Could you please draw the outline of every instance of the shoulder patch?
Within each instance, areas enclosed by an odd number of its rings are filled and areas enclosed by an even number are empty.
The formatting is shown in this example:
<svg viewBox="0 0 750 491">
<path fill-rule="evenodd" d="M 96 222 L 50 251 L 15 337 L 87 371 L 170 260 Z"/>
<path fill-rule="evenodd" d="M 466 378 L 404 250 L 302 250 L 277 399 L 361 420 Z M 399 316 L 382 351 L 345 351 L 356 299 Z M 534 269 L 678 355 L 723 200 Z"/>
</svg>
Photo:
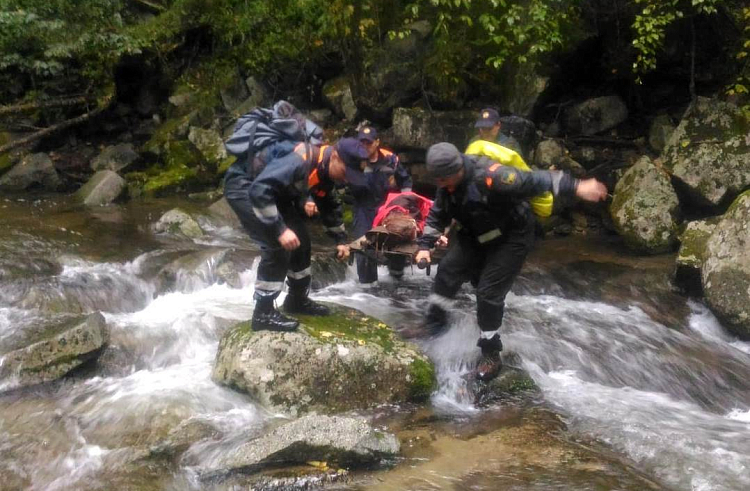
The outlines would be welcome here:
<svg viewBox="0 0 750 491">
<path fill-rule="evenodd" d="M 514 183 L 516 179 L 516 172 L 514 171 L 508 171 L 508 172 L 500 176 L 500 179 L 501 183 L 505 184 L 509 184 L 509 185 Z"/>
</svg>

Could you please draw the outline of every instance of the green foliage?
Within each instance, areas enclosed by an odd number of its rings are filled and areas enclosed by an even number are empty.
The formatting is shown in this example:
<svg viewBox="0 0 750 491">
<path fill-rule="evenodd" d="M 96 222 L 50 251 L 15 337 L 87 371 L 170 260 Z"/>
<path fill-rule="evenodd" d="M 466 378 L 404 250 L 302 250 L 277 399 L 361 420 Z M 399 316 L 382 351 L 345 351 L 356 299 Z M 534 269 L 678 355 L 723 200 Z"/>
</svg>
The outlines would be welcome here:
<svg viewBox="0 0 750 491">
<path fill-rule="evenodd" d="M 725 2 L 721 0 L 635 0 L 637 4 L 642 6 L 641 12 L 636 15 L 633 23 L 634 37 L 632 43 L 638 53 L 633 66 L 634 73 L 638 76 L 637 83 L 641 82 L 640 76 L 656 68 L 658 54 L 664 44 L 667 27 L 679 19 L 703 14 L 710 15 L 718 13 L 717 7 Z"/>
<path fill-rule="evenodd" d="M 737 78 L 727 89 L 727 94 L 731 96 L 735 96 L 746 102 L 742 107 L 747 119 L 750 119 L 750 7 L 744 7 L 739 15 L 739 23 L 743 28 L 740 45 L 735 56 L 739 66 Z"/>
</svg>

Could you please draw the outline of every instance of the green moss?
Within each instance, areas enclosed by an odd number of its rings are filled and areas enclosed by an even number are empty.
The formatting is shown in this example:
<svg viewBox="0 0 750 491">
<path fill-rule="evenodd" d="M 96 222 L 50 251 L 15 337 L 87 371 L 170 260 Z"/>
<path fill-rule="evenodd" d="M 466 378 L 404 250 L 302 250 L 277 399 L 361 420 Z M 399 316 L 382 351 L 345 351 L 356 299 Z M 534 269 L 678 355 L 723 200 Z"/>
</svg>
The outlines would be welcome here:
<svg viewBox="0 0 750 491">
<path fill-rule="evenodd" d="M 411 390 L 411 396 L 412 400 L 419 401 L 427 399 L 436 388 L 437 382 L 434 366 L 430 363 L 422 359 L 417 358 L 410 364 L 410 375 L 412 383 Z"/>
<path fill-rule="evenodd" d="M 5 152 L 7 153 L 0 154 L 0 175 L 2 175 L 9 170 L 13 165 L 9 152 Z M 10 142 L 10 135 L 4 132 L 0 132 L 0 146 L 4 145 Z"/>
<path fill-rule="evenodd" d="M 331 316 L 297 316 L 307 334 L 325 343 L 333 343 L 344 340 L 373 343 L 383 348 L 386 352 L 390 352 L 395 344 L 394 333 L 387 325 L 358 311 L 327 304 L 331 309 Z"/>
<path fill-rule="evenodd" d="M 157 155 L 161 154 L 165 145 L 169 142 L 176 139 L 179 134 L 182 133 L 189 123 L 189 114 L 178 118 L 169 119 L 157 128 L 149 141 L 144 145 L 143 149 L 147 152 L 153 153 Z"/>
<path fill-rule="evenodd" d="M 219 176 L 223 176 L 229 168 L 230 166 L 236 162 L 236 157 L 234 156 L 229 156 L 220 163 L 217 170 L 217 175 Z"/>
<path fill-rule="evenodd" d="M 350 228 L 352 226 L 353 222 L 353 212 L 351 206 L 347 205 L 344 206 L 343 217 L 343 221 L 346 227 Z"/>
</svg>

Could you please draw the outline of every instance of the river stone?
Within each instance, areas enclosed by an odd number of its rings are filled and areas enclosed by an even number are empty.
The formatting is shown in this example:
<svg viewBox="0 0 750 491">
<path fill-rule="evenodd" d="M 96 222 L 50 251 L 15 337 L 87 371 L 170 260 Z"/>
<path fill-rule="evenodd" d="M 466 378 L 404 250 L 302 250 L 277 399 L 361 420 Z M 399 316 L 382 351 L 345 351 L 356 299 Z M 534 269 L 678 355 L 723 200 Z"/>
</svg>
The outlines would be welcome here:
<svg viewBox="0 0 750 491">
<path fill-rule="evenodd" d="M 730 200 L 750 185 L 750 121 L 737 106 L 714 99 L 699 97 L 688 109 L 680 123 L 670 138 L 664 151 L 665 166 L 677 180 L 687 188 L 689 197 L 699 206 L 711 205 L 717 206 Z"/>
<path fill-rule="evenodd" d="M 109 204 L 118 199 L 126 189 L 126 181 L 115 172 L 108 170 L 102 170 L 93 175 L 92 178 L 77 191 L 75 196 L 78 200 L 89 206 L 96 206 Z"/>
<path fill-rule="evenodd" d="M 54 191 L 58 189 L 61 182 L 54 165 L 52 161 L 48 155 L 44 153 L 38 153 L 25 156 L 22 160 L 0 178 L 0 190 L 5 191 L 22 191 L 36 187 L 40 187 L 46 190 Z"/>
<path fill-rule="evenodd" d="M 553 139 L 548 139 L 542 141 L 538 144 L 534 153 L 534 165 L 542 169 L 547 169 L 557 164 L 558 160 L 566 155 L 565 147 L 559 142 Z"/>
<path fill-rule="evenodd" d="M 346 77 L 342 76 L 328 81 L 324 85 L 322 91 L 324 98 L 337 114 L 343 117 L 347 120 L 352 121 L 356 118 L 358 110 L 352 95 L 351 87 Z"/>
<path fill-rule="evenodd" d="M 540 66 L 534 63 L 524 63 L 511 71 L 506 78 L 507 85 L 501 95 L 501 100 L 500 107 L 507 110 L 512 113 L 527 118 L 531 118 L 535 106 L 540 96 L 547 88 L 549 84 L 549 77 L 542 76 L 539 72 Z"/>
<path fill-rule="evenodd" d="M 202 463 L 199 469 L 204 477 L 227 474 L 233 471 L 254 472 L 265 467 L 294 464 L 302 464 L 312 461 L 334 462 L 340 467 L 356 467 L 376 463 L 382 459 L 392 457 L 398 454 L 400 447 L 398 440 L 394 435 L 373 428 L 365 418 L 310 414 L 277 428 L 268 434 L 247 442 L 229 452 L 222 452 Z"/>
<path fill-rule="evenodd" d="M 430 112 L 420 108 L 395 108 L 392 119 L 393 123 L 392 129 L 394 146 L 426 149 L 433 144 L 441 141 L 456 142 L 465 142 L 470 140 L 474 132 L 473 125 L 476 115 L 473 111 L 434 111 Z"/>
<path fill-rule="evenodd" d="M 236 118 L 251 111 L 252 110 L 257 107 L 263 107 L 271 104 L 271 97 L 265 87 L 256 78 L 251 76 L 245 80 L 246 89 L 248 90 L 248 97 L 240 104 L 231 111 L 232 115 Z"/>
<path fill-rule="evenodd" d="M 209 215 L 222 223 L 222 225 L 229 226 L 236 229 L 241 229 L 242 227 L 241 223 L 236 214 L 227 201 L 223 196 L 222 198 L 212 204 L 208 209 Z"/>
<path fill-rule="evenodd" d="M 687 292 L 692 295 L 702 295 L 701 274 L 702 266 L 705 260 L 707 243 L 718 222 L 717 217 L 712 219 L 691 221 L 679 237 L 680 247 L 676 260 L 675 277 L 675 282 Z"/>
<path fill-rule="evenodd" d="M 664 114 L 656 117 L 651 124 L 649 132 L 649 144 L 652 149 L 658 153 L 661 153 L 664 149 L 671 135 L 675 129 L 675 127 L 669 115 Z"/>
<path fill-rule="evenodd" d="M 568 134 L 592 135 L 604 132 L 615 127 L 627 119 L 628 115 L 628 110 L 625 104 L 619 96 L 604 96 L 590 99 L 582 103 L 572 106 L 565 111 L 565 124 Z"/>
<path fill-rule="evenodd" d="M 21 387 L 29 386 L 51 381 L 59 378 L 85 362 L 96 357 L 108 341 L 109 334 L 104 317 L 98 312 L 88 316 L 85 321 L 72 326 L 64 325 L 47 332 L 44 338 L 25 347 L 6 353 L 0 357 L 0 392 Z"/>
<path fill-rule="evenodd" d="M 671 251 L 676 244 L 678 223 L 679 201 L 667 175 L 648 158 L 644 156 L 634 166 L 629 169 L 616 185 L 610 213 L 616 229 L 628 246 L 638 251 L 653 254 Z"/>
<path fill-rule="evenodd" d="M 139 156 L 131 143 L 125 143 L 107 147 L 96 157 L 91 162 L 90 166 L 93 171 L 108 170 L 118 172 L 126 168 L 139 159 Z"/>
<path fill-rule="evenodd" d="M 332 315 L 324 317 L 296 316 L 302 324 L 301 330 L 292 333 L 256 332 L 251 329 L 249 321 L 237 325 L 228 331 L 221 340 L 212 376 L 214 381 L 251 395 L 264 406 L 295 415 L 312 411 L 335 412 L 372 407 L 383 404 L 425 400 L 430 394 L 436 381 L 433 364 L 413 345 L 400 340 L 388 326 L 353 309 L 331 305 Z"/>
<path fill-rule="evenodd" d="M 742 339 L 750 340 L 750 191 L 746 191 L 734 202 L 718 224 L 707 242 L 706 255 L 702 269 L 702 282 L 706 300 L 712 311 L 722 322 L 724 326 Z"/>
<path fill-rule="evenodd" d="M 227 154 L 222 137 L 217 131 L 209 129 L 204 129 L 192 126 L 189 131 L 188 139 L 201 153 L 206 160 L 217 164 L 227 158 Z"/>
<path fill-rule="evenodd" d="M 190 215 L 178 207 L 167 212 L 160 218 L 158 222 L 153 225 L 153 230 L 158 233 L 162 233 L 181 234 L 190 238 L 195 238 L 204 236 L 203 231 L 197 221 Z"/>
</svg>

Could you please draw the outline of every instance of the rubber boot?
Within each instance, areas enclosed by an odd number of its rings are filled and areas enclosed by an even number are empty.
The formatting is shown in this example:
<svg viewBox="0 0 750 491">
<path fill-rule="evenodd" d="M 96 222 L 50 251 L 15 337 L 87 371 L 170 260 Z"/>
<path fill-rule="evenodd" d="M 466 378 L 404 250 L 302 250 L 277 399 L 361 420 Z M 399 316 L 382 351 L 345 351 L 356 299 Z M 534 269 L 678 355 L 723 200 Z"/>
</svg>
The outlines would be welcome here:
<svg viewBox="0 0 750 491">
<path fill-rule="evenodd" d="M 502 343 L 498 334 L 496 334 L 491 338 L 480 338 L 477 343 L 477 346 L 480 347 L 482 353 L 475 371 L 475 376 L 477 380 L 484 382 L 489 382 L 498 376 L 502 367 L 502 361 L 500 355 L 502 348 Z"/>
<path fill-rule="evenodd" d="M 309 291 L 307 288 L 303 289 L 290 289 L 289 292 L 283 303 L 284 312 L 299 314 L 317 316 L 325 316 L 330 314 L 330 309 L 327 307 L 310 299 L 308 295 Z"/>
<path fill-rule="evenodd" d="M 257 299 L 252 319 L 252 329 L 256 331 L 264 330 L 282 332 L 291 332 L 296 330 L 299 324 L 296 320 L 287 317 L 277 310 L 274 306 L 272 297 Z"/>
<path fill-rule="evenodd" d="M 436 336 L 443 333 L 447 329 L 449 320 L 448 317 L 448 312 L 438 304 L 430 303 L 425 318 L 425 327 L 431 336 Z"/>
</svg>

